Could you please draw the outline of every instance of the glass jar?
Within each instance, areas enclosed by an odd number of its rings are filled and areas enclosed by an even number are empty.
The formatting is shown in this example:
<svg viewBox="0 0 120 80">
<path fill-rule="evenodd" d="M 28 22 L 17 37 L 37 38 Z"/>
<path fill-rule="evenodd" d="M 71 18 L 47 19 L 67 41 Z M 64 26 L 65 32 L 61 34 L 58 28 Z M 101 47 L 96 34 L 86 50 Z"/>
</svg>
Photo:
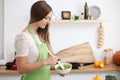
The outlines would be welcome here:
<svg viewBox="0 0 120 80">
<path fill-rule="evenodd" d="M 104 55 L 104 63 L 105 65 L 110 64 L 110 56 L 109 52 L 104 50 L 105 54 Z"/>
<path fill-rule="evenodd" d="M 106 65 L 110 64 L 111 60 L 110 59 L 112 49 L 110 48 L 106 48 L 108 49 L 104 49 L 104 64 Z"/>
<path fill-rule="evenodd" d="M 104 64 L 107 65 L 111 63 L 112 61 L 111 62 L 111 57 L 112 55 L 111 54 L 113 50 L 110 48 L 106 48 L 108 49 L 104 49 Z"/>
</svg>

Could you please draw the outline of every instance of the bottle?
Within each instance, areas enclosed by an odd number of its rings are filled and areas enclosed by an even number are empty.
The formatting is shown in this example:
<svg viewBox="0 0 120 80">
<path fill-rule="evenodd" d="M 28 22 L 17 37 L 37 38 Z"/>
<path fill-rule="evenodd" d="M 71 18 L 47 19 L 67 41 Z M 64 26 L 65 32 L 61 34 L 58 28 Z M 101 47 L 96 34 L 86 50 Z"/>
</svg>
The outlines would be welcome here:
<svg viewBox="0 0 120 80">
<path fill-rule="evenodd" d="M 84 19 L 88 19 L 88 7 L 87 3 L 85 3 L 84 8 Z"/>
</svg>

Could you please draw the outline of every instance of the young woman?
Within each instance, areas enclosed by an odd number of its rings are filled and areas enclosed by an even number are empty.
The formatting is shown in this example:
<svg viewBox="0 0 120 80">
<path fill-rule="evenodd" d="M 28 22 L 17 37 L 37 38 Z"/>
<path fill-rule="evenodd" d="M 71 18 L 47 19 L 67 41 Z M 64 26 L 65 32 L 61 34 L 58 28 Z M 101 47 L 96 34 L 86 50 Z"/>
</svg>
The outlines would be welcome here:
<svg viewBox="0 0 120 80">
<path fill-rule="evenodd" d="M 50 50 L 52 53 L 52 49 L 50 44 L 49 35 L 49 24 L 52 14 L 52 10 L 50 6 L 44 1 L 38 1 L 34 3 L 31 8 L 30 19 L 29 23 L 25 29 L 19 34 L 16 36 L 15 41 L 16 56 L 16 60 L 17 70 L 20 72 L 18 73 L 25 74 L 22 76 L 22 80 L 50 80 L 50 65 L 55 65 L 57 61 L 57 57 L 55 56 L 49 56 L 48 50 Z"/>
</svg>

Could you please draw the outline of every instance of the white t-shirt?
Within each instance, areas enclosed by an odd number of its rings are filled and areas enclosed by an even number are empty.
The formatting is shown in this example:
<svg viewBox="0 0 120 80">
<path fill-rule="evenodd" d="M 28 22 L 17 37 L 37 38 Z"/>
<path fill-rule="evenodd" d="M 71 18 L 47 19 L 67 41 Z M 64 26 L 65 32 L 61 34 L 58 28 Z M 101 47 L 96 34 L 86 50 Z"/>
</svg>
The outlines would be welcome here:
<svg viewBox="0 0 120 80">
<path fill-rule="evenodd" d="M 39 56 L 39 52 L 35 42 L 31 34 L 26 32 L 22 32 L 16 36 L 14 45 L 16 50 L 16 57 L 27 56 L 28 57 L 27 60 L 29 63 L 37 62 L 35 61 L 37 60 Z M 43 43 L 40 41 L 38 36 L 36 35 L 35 34 L 37 41 L 38 39 L 39 44 Z"/>
</svg>

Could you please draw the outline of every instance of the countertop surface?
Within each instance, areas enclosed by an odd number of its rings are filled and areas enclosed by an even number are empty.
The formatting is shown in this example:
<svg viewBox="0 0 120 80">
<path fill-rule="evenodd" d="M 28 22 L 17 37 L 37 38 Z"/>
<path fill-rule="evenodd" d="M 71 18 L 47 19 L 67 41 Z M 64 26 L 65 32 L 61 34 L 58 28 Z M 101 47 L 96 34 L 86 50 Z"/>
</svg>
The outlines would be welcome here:
<svg viewBox="0 0 120 80">
<path fill-rule="evenodd" d="M 119 71 L 120 73 L 120 66 L 116 66 L 115 64 L 111 64 L 109 65 L 105 65 L 105 67 L 103 68 L 96 68 L 92 65 L 80 67 L 79 69 L 75 69 L 71 70 L 71 73 L 75 73 L 84 72 L 106 72 L 115 71 Z M 6 70 L 4 67 L 6 66 L 0 66 L 0 75 L 12 74 L 10 75 L 15 74 L 19 74 L 19 72 L 15 70 Z M 51 70 L 51 73 L 56 73 L 56 71 L 55 70 Z"/>
</svg>

